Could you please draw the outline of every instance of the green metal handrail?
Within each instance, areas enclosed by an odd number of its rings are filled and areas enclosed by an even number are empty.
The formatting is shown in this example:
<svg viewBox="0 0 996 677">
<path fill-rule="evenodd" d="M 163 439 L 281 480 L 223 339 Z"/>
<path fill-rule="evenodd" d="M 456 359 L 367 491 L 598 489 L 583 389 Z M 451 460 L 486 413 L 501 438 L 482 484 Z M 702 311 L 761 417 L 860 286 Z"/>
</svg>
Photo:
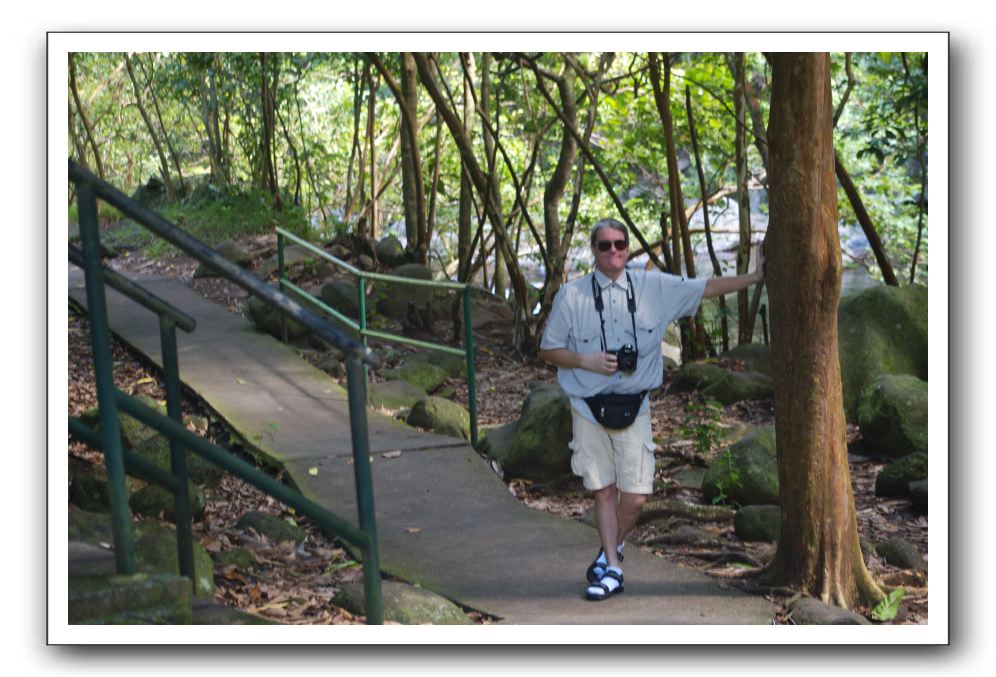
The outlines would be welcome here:
<svg viewBox="0 0 996 677">
<path fill-rule="evenodd" d="M 464 357 L 466 361 L 469 411 L 471 426 L 471 443 L 476 448 L 478 444 L 476 377 L 474 362 L 474 347 L 472 326 L 471 285 L 466 283 L 414 279 L 363 271 L 332 255 L 323 249 L 277 226 L 278 248 L 278 280 L 281 291 L 290 290 L 316 307 L 334 317 L 358 333 L 365 346 L 368 337 L 377 338 Z M 461 292 L 463 304 L 464 348 L 460 349 L 445 344 L 423 341 L 400 335 L 368 329 L 366 325 L 366 292 L 364 280 L 378 281 L 439 289 L 447 289 Z M 357 278 L 358 320 L 353 320 L 287 279 L 284 261 L 284 239 L 293 242 L 353 275 Z M 283 324 L 284 341 L 287 341 L 286 328 Z"/>
<path fill-rule="evenodd" d="M 171 491 L 175 496 L 179 572 L 194 581 L 192 529 L 185 450 L 189 450 L 245 480 L 317 522 L 324 529 L 361 548 L 368 624 L 383 624 L 383 608 L 366 413 L 365 365 L 379 366 L 380 357 L 301 305 L 242 269 L 70 160 L 68 177 L 77 184 L 82 251 L 70 247 L 70 259 L 84 270 L 100 421 L 100 433 L 69 416 L 69 433 L 104 452 L 117 572 L 127 574 L 135 573 L 134 540 L 124 480 L 126 470 Z M 312 329 L 346 354 L 349 409 L 359 524 L 358 528 L 216 446 L 187 431 L 181 421 L 179 373 L 175 329 L 194 330 L 194 320 L 136 284 L 102 266 L 97 215 L 98 196 L 128 216 L 266 302 Z M 166 417 L 123 393 L 114 386 L 105 290 L 106 283 L 159 315 L 167 413 Z M 119 409 L 164 434 L 170 440 L 171 470 L 167 473 L 122 448 L 120 434 Z"/>
</svg>

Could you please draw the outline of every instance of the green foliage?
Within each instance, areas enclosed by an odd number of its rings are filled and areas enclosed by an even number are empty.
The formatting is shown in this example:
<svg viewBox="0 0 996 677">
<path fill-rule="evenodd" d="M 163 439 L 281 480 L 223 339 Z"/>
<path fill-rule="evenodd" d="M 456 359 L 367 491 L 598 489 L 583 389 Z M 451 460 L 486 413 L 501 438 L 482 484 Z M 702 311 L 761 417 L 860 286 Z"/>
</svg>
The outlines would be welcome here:
<svg viewBox="0 0 996 677">
<path fill-rule="evenodd" d="M 722 431 L 719 425 L 724 406 L 718 401 L 713 399 L 706 399 L 702 404 L 690 402 L 686 408 L 686 415 L 682 424 L 678 427 L 677 432 L 685 439 L 693 441 L 696 452 L 704 456 L 708 455 L 722 437 Z"/>
<path fill-rule="evenodd" d="M 872 620 L 883 621 L 888 621 L 892 620 L 896 617 L 901 602 L 905 593 L 904 588 L 900 587 L 892 591 L 872 610 L 871 614 Z"/>
<path fill-rule="evenodd" d="M 731 450 L 727 448 L 717 460 L 717 462 L 726 464 L 725 472 L 717 481 L 716 486 L 719 493 L 711 499 L 713 504 L 724 505 L 728 505 L 728 496 L 725 489 L 741 486 L 741 482 L 739 469 L 734 465 Z"/>
</svg>

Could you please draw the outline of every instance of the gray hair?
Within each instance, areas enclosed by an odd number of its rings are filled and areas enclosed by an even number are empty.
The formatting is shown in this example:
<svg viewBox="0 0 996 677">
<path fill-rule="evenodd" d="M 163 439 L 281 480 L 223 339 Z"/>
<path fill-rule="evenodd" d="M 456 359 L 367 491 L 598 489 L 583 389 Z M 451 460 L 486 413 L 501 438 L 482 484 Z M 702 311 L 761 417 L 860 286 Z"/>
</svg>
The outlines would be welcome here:
<svg viewBox="0 0 996 677">
<path fill-rule="evenodd" d="M 622 231 L 624 240 L 628 244 L 628 229 L 624 224 L 613 218 L 605 218 L 598 221 L 594 226 L 590 235 L 590 243 L 593 248 L 597 241 L 599 231 L 605 228 L 609 228 Z"/>
</svg>

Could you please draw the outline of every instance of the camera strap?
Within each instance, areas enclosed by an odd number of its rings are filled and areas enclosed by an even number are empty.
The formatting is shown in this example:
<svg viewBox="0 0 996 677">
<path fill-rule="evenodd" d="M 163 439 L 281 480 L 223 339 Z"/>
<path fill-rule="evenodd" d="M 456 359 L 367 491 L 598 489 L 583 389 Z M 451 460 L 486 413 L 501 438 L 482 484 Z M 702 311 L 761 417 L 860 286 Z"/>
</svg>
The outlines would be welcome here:
<svg viewBox="0 0 996 677">
<path fill-rule="evenodd" d="M 595 278 L 595 274 L 592 272 L 591 282 L 595 305 L 595 308 L 599 315 L 601 332 L 601 344 L 602 352 L 606 352 L 607 348 L 604 326 L 605 322 L 603 314 L 604 305 L 600 287 Z M 628 272 L 626 272 L 627 284 L 627 305 L 631 318 L 634 340 L 634 348 L 638 353 L 638 337 L 635 325 L 635 312 L 636 308 L 635 295 L 633 288 L 632 281 Z"/>
</svg>

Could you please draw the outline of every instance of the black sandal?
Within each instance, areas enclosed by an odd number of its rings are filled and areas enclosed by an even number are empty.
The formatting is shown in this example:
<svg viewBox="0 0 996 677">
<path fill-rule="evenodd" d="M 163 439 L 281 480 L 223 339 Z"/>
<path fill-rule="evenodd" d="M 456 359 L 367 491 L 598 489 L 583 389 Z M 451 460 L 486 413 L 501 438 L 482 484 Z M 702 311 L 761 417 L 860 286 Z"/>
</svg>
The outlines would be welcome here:
<svg viewBox="0 0 996 677">
<path fill-rule="evenodd" d="M 596 556 L 595 560 L 591 563 L 586 571 L 586 580 L 591 584 L 597 584 L 608 567 L 607 562 L 603 563 L 598 561 L 604 555 L 604 549 L 601 547 Z M 617 553 L 617 558 L 620 563 L 624 560 L 622 553 Z M 602 575 L 598 575 L 595 570 L 600 568 L 602 571 Z"/>
<path fill-rule="evenodd" d="M 602 580 L 589 586 L 586 591 L 586 599 L 592 601 L 601 601 L 616 594 L 624 592 L 624 586 L 623 575 L 612 570 L 606 570 L 602 578 Z M 611 589 L 603 582 L 605 578 L 610 578 L 618 582 L 618 586 Z"/>
</svg>

